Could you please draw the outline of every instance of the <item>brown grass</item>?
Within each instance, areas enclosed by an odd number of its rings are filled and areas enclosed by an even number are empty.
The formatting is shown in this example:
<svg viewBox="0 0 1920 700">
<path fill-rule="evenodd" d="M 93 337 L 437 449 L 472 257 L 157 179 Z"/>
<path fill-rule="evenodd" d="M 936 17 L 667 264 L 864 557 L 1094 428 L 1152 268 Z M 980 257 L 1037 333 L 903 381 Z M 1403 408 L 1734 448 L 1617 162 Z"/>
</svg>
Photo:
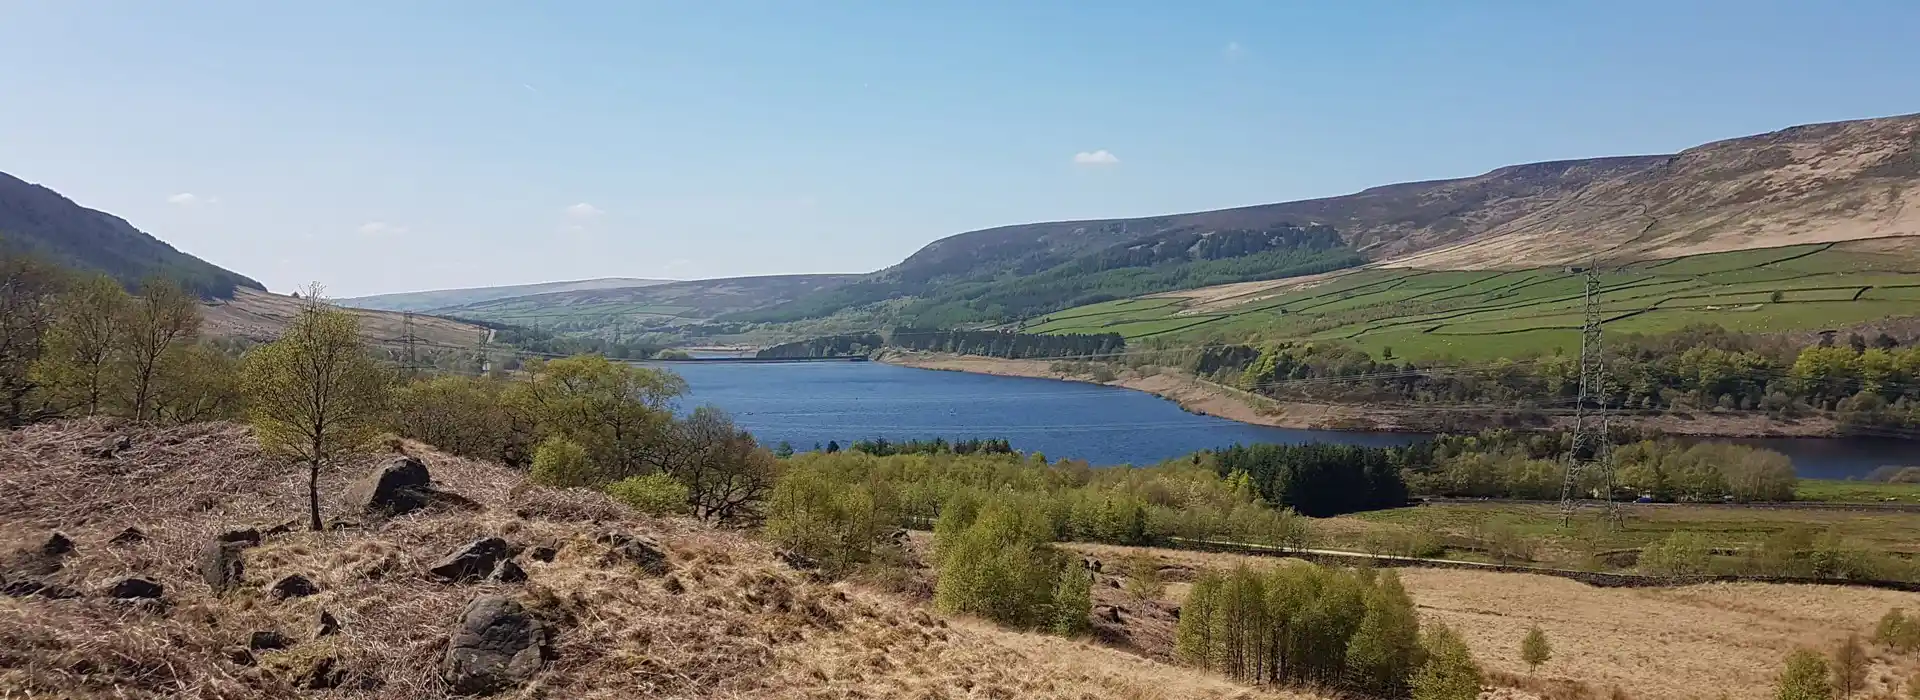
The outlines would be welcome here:
<svg viewBox="0 0 1920 700">
<path fill-rule="evenodd" d="M 448 695 L 436 672 L 449 629 L 466 601 L 484 592 L 512 595 L 554 626 L 556 657 L 531 685 L 507 696 L 563 698 L 1012 698 L 1139 699 L 1300 697 L 1275 690 L 1249 689 L 1197 671 L 1161 664 L 1086 641 L 1032 635 L 934 616 L 914 601 L 843 583 L 818 582 L 778 564 L 766 544 L 686 520 L 639 517 L 596 493 L 530 487 L 512 470 L 410 447 L 426 460 L 439 486 L 480 502 L 480 511 L 420 513 L 337 532 L 278 534 L 246 552 L 246 586 L 219 598 L 194 573 L 194 553 L 223 528 L 277 523 L 302 513 L 302 472 L 261 457 L 247 428 L 224 424 L 161 429 L 101 420 L 32 426 L 0 437 L 0 548 L 30 546 L 57 527 L 78 546 L 56 578 L 89 594 L 73 601 L 0 597 L 0 697 L 259 698 L 305 697 L 430 698 Z M 430 562 L 462 543 L 491 534 L 523 546 L 560 545 L 552 564 L 521 558 L 531 578 L 526 584 L 441 584 L 423 575 Z M 608 528 L 653 537 L 671 552 L 673 586 L 630 567 L 609 565 L 591 535 Z M 146 575 L 166 585 L 167 606 L 138 608 L 100 598 L 97 591 L 126 575 Z M 223 654 L 257 630 L 279 630 L 299 642 L 287 651 L 260 652 L 257 667 L 233 664 Z M 346 674 L 346 687 L 329 691 L 297 689 L 291 679 L 322 657 L 333 657 Z M 323 590 L 314 597 L 274 602 L 263 587 L 288 572 L 306 574 Z M 325 476 L 324 493 L 338 495 L 366 463 Z M 338 635 L 314 639 L 313 629 L 322 608 L 342 622 Z M 126 526 L 140 526 L 150 539 L 127 547 L 106 542 Z M 93 449 L 121 436 L 129 443 L 112 457 Z M 327 516 L 345 516 L 330 502 Z"/>
<path fill-rule="evenodd" d="M 239 288 L 231 300 L 208 302 L 202 309 L 205 330 L 208 334 L 243 338 L 258 342 L 274 341 L 304 307 L 304 301 L 287 296 Z M 417 314 L 414 318 L 414 333 L 421 348 L 476 348 L 487 335 L 487 329 L 472 324 Z M 397 347 L 405 333 L 404 313 L 352 308 L 344 308 L 359 321 L 361 335 L 370 342 L 387 347 Z"/>
</svg>

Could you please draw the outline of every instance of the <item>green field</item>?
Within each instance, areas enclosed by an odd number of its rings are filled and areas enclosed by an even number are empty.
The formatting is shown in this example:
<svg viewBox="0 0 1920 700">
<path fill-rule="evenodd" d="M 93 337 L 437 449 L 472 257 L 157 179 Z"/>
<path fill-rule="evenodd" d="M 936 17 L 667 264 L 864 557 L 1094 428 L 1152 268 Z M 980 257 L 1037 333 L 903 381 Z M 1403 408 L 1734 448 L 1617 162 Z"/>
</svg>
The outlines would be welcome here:
<svg viewBox="0 0 1920 700">
<path fill-rule="evenodd" d="M 1118 333 L 1131 340 L 1148 339 L 1243 342 L 1247 339 L 1345 341 L 1377 354 L 1390 349 L 1396 357 L 1415 359 L 1485 359 L 1572 350 L 1577 344 L 1582 315 L 1583 276 L 1561 267 L 1506 271 L 1432 271 L 1412 269 L 1363 269 L 1275 296 L 1252 295 L 1241 304 L 1188 312 L 1189 299 L 1168 297 L 1121 300 L 1065 310 L 1027 321 L 1025 331 L 1041 333 Z M 1920 314 L 1920 246 L 1892 255 L 1883 241 L 1801 245 L 1640 262 L 1607 271 L 1599 298 L 1609 331 L 1655 334 L 1705 322 L 1740 331 L 1789 331 L 1834 328 L 1886 318 Z"/>
</svg>

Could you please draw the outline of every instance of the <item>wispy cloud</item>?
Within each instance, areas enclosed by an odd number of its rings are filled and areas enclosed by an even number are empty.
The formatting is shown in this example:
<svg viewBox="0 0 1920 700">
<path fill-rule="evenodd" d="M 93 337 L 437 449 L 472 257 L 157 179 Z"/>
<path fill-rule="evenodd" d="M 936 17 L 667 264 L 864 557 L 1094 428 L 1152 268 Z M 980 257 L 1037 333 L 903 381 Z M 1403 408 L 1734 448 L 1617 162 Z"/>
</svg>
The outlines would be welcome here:
<svg viewBox="0 0 1920 700">
<path fill-rule="evenodd" d="M 564 208 L 565 215 L 576 220 L 589 220 L 598 218 L 606 213 L 603 209 L 586 202 L 581 202 Z"/>
<path fill-rule="evenodd" d="M 373 236 L 383 236 L 402 235 L 410 232 L 410 228 L 383 221 L 370 221 L 359 226 L 358 230 L 362 235 Z"/>
<path fill-rule="evenodd" d="M 188 192 L 182 192 L 167 197 L 166 201 L 171 204 L 185 207 L 216 204 L 220 201 L 216 197 L 204 196 Z"/>
<path fill-rule="evenodd" d="M 1229 59 L 1237 59 L 1243 57 L 1247 50 L 1237 41 L 1229 41 L 1222 50 L 1222 55 Z"/>
<path fill-rule="evenodd" d="M 1120 160 L 1116 155 L 1105 149 L 1079 152 L 1073 156 L 1073 162 L 1080 165 L 1095 166 L 1112 166 L 1120 164 Z"/>
</svg>

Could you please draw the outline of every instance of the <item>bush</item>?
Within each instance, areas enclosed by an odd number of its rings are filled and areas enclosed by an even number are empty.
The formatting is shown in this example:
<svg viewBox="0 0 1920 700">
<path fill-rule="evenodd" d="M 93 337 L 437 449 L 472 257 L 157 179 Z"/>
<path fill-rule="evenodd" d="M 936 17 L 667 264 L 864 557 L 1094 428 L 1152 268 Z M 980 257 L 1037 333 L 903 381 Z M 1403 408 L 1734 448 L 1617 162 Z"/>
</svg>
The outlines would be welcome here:
<svg viewBox="0 0 1920 700">
<path fill-rule="evenodd" d="M 766 530 L 768 538 L 783 547 L 818 561 L 830 573 L 839 575 L 871 560 L 876 547 L 887 533 L 894 516 L 866 484 L 839 481 L 815 460 L 802 463 L 782 476 L 775 486 L 770 500 Z"/>
<path fill-rule="evenodd" d="M 1164 583 L 1160 574 L 1158 562 L 1150 556 L 1140 553 L 1128 555 L 1121 565 L 1126 574 L 1125 589 L 1130 595 L 1143 600 L 1156 599 L 1164 593 Z"/>
<path fill-rule="evenodd" d="M 686 513 L 688 503 L 688 487 L 668 474 L 656 473 L 644 476 L 632 477 L 607 485 L 604 489 L 608 495 L 639 512 L 655 516 Z"/>
<path fill-rule="evenodd" d="M 1442 624 L 1435 623 L 1427 630 L 1422 642 L 1426 660 L 1411 682 L 1411 697 L 1415 700 L 1472 700 L 1478 697 L 1483 679 L 1481 671 L 1471 658 L 1471 652 L 1462 640 L 1449 628 Z"/>
<path fill-rule="evenodd" d="M 1550 659 L 1552 654 L 1550 645 L 1542 630 L 1537 626 L 1533 626 L 1523 640 L 1521 647 L 1521 658 L 1529 667 L 1530 671 L 1535 670 Z"/>
<path fill-rule="evenodd" d="M 1676 532 L 1644 548 L 1639 559 L 1639 565 L 1646 573 L 1654 575 L 1686 575 L 1705 574 L 1709 571 L 1710 551 L 1705 541 L 1699 534 L 1688 532 Z"/>
<path fill-rule="evenodd" d="M 597 482 L 597 475 L 585 448 L 579 444 L 560 436 L 553 436 L 542 442 L 536 450 L 530 473 L 531 481 L 542 485 L 560 488 L 591 486 Z"/>
<path fill-rule="evenodd" d="M 945 612 L 975 615 L 1016 628 L 1033 629 L 1059 620 L 1063 612 L 1055 599 L 1063 569 L 1068 568 L 1068 560 L 1051 545 L 1051 527 L 1036 504 L 1009 496 L 987 503 L 970 524 L 950 526 L 948 542 L 937 542 L 940 555 L 934 604 Z"/>
<path fill-rule="evenodd" d="M 1069 564 L 1063 567 L 1054 591 L 1050 625 L 1051 631 L 1062 636 L 1073 636 L 1083 633 L 1090 628 L 1089 615 L 1091 608 L 1091 572 L 1082 567 Z"/>
<path fill-rule="evenodd" d="M 1776 685 L 1776 700 L 1831 700 L 1832 688 L 1829 682 L 1829 667 L 1825 658 L 1817 652 L 1801 649 L 1790 654 Z"/>
</svg>

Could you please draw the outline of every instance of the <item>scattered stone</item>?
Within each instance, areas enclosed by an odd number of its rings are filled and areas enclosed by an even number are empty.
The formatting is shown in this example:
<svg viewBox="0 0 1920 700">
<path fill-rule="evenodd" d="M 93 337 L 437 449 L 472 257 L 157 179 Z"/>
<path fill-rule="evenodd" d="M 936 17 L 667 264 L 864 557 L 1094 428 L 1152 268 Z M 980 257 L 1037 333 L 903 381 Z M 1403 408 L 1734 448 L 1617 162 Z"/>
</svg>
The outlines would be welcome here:
<svg viewBox="0 0 1920 700">
<path fill-rule="evenodd" d="M 72 540 L 62 533 L 56 531 L 51 534 L 46 542 L 42 544 L 40 550 L 43 555 L 55 557 L 60 557 L 72 552 L 74 548 L 74 544 Z"/>
<path fill-rule="evenodd" d="M 471 542 L 449 554 L 429 569 L 430 573 L 448 582 L 456 582 L 479 579 L 490 574 L 500 561 L 510 556 L 510 546 L 503 540 L 496 537 L 489 537 Z"/>
<path fill-rule="evenodd" d="M 528 552 L 528 556 L 537 561 L 545 563 L 549 563 L 553 562 L 557 555 L 557 549 L 549 546 L 538 546 L 531 548 Z"/>
<path fill-rule="evenodd" d="M 663 582 L 662 586 L 665 591 L 671 595 L 679 595 L 685 592 L 686 589 L 684 585 L 676 576 L 668 575 Z"/>
<path fill-rule="evenodd" d="M 616 532 L 604 532 L 596 538 L 598 542 L 610 545 L 612 549 L 610 556 L 625 560 L 651 575 L 658 576 L 665 576 L 670 568 L 666 552 L 656 543 L 648 539 L 635 537 Z"/>
<path fill-rule="evenodd" d="M 482 694 L 496 692 L 524 683 L 540 670 L 545 658 L 548 639 L 543 624 L 516 602 L 503 596 L 482 596 L 471 601 L 463 611 L 460 624 L 452 633 L 442 664 L 442 679 L 458 694 Z"/>
<path fill-rule="evenodd" d="M 336 659 L 330 656 L 314 658 L 307 668 L 293 678 L 293 683 L 298 687 L 310 690 L 321 690 L 339 687 L 345 678 L 345 670 L 338 667 Z"/>
<path fill-rule="evenodd" d="M 337 520 L 327 524 L 327 529 L 336 532 L 361 529 L 362 525 L 358 522 Z"/>
<path fill-rule="evenodd" d="M 109 597 L 117 599 L 158 599 L 164 596 L 164 586 L 149 579 L 137 577 L 123 579 L 115 584 L 106 592 Z"/>
<path fill-rule="evenodd" d="M 201 577 L 213 590 L 217 595 L 241 586 L 244 570 L 243 553 L 243 545 L 214 541 L 205 546 L 201 553 L 198 568 Z"/>
<path fill-rule="evenodd" d="M 319 589 L 312 581 L 303 575 L 295 573 L 284 576 L 273 583 L 270 588 L 270 595 L 276 599 L 284 599 L 310 596 L 318 593 Z"/>
<path fill-rule="evenodd" d="M 129 526 L 111 538 L 108 542 L 113 545 L 130 545 L 139 543 L 145 541 L 147 538 L 144 532 L 137 527 Z"/>
<path fill-rule="evenodd" d="M 488 578 L 492 581 L 502 583 L 516 583 L 526 581 L 528 577 L 525 571 L 511 558 L 503 558 L 498 561 Z"/>
<path fill-rule="evenodd" d="M 329 611 L 322 609 L 319 614 L 318 619 L 318 626 L 314 636 L 316 638 L 329 636 L 337 632 L 340 626 L 339 622 Z"/>
<path fill-rule="evenodd" d="M 237 646 L 233 646 L 223 650 L 223 654 L 229 662 L 237 666 L 250 667 L 255 665 L 256 661 L 255 657 L 249 649 Z"/>
<path fill-rule="evenodd" d="M 119 435 L 105 440 L 85 450 L 86 455 L 101 459 L 111 459 L 117 457 L 119 453 L 131 448 L 133 439 L 127 435 Z"/>
<path fill-rule="evenodd" d="M 229 530 L 216 537 L 217 542 L 225 544 L 236 544 L 250 547 L 259 545 L 261 541 L 261 533 L 255 528 L 249 527 L 240 529 Z"/>
<path fill-rule="evenodd" d="M 401 456 L 393 459 L 350 486 L 345 496 L 346 506 L 353 510 L 380 516 L 396 516 L 436 505 L 444 505 L 470 509 L 479 507 L 477 503 L 456 494 L 437 490 L 432 486 L 430 474 L 422 461 L 413 456 Z"/>
<path fill-rule="evenodd" d="M 253 650 L 276 650 L 285 649 L 293 645 L 293 641 L 285 635 L 279 632 L 270 630 L 266 631 L 256 631 L 251 634 L 249 641 L 249 648 Z"/>
<path fill-rule="evenodd" d="M 263 531 L 263 536 L 276 536 L 291 533 L 300 527 L 301 523 L 298 519 L 291 519 L 272 526 Z"/>
</svg>

